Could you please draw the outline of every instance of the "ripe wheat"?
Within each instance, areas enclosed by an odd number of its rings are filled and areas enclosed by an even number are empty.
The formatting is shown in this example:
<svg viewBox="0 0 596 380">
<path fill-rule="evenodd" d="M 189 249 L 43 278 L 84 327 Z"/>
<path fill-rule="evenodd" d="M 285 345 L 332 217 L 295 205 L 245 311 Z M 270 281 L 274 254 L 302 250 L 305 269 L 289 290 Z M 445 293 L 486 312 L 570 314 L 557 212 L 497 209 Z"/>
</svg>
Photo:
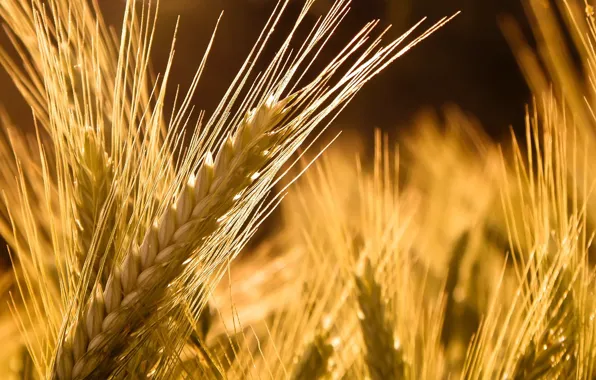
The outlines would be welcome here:
<svg viewBox="0 0 596 380">
<path fill-rule="evenodd" d="M 96 3 L 57 0 L 24 2 L 9 0 L 0 4 L 0 15 L 5 21 L 20 62 L 2 50 L 0 61 L 13 77 L 40 126 L 39 134 L 49 138 L 47 146 L 38 138 L 41 174 L 32 186 L 41 189 L 48 212 L 48 241 L 39 241 L 34 214 L 22 172 L 14 192 L 18 205 L 7 204 L 8 211 L 19 209 L 23 222 L 11 225 L 15 235 L 23 232 L 28 251 L 14 239 L 17 259 L 25 263 L 28 257 L 36 264 L 17 277 L 22 297 L 33 304 L 18 313 L 22 321 L 48 318 L 48 325 L 35 345 L 26 333 L 31 358 L 39 375 L 58 379 L 103 378 L 133 375 L 137 372 L 167 377 L 170 369 L 178 369 L 178 354 L 192 346 L 191 338 L 214 286 L 264 218 L 279 201 L 266 202 L 266 196 L 278 180 L 280 170 L 318 125 L 332 119 L 368 80 L 447 21 L 443 19 L 425 33 L 400 47 L 413 28 L 402 37 L 382 47 L 380 38 L 370 38 L 377 23 L 370 23 L 310 82 L 304 84 L 303 77 L 348 10 L 349 1 L 337 1 L 317 24 L 297 52 L 291 49 L 294 32 L 303 22 L 312 1 L 307 1 L 292 30 L 264 71 L 245 92 L 246 85 L 289 1 L 279 1 L 256 44 L 219 106 L 204 124 L 201 114 L 186 150 L 182 150 L 182 137 L 191 117 L 190 101 L 206 62 L 202 60 L 188 92 L 167 124 L 164 119 L 165 94 L 173 53 L 159 82 L 147 73 L 157 11 L 151 4 L 139 6 L 133 0 L 127 2 L 120 43 L 105 24 Z M 211 357 L 204 347 L 205 336 L 195 347 L 199 357 Z M 55 266 L 39 265 L 47 257 Z M 48 202 L 54 192 L 56 205 Z M 17 166 L 25 158 L 16 156 Z"/>
<path fill-rule="evenodd" d="M 117 355 L 128 339 L 127 335 L 146 319 L 144 312 L 150 311 L 149 305 L 158 304 L 168 285 L 180 272 L 184 261 L 190 258 L 192 241 L 201 241 L 215 231 L 218 225 L 218 220 L 231 210 L 237 195 L 246 188 L 250 180 L 265 163 L 268 154 L 276 148 L 278 141 L 275 134 L 283 134 L 283 130 L 273 131 L 288 110 L 286 106 L 287 100 L 275 103 L 266 103 L 247 116 L 237 133 L 227 139 L 217 155 L 214 163 L 210 153 L 204 158 L 195 180 L 193 177 L 183 189 L 176 202 L 146 234 L 140 246 L 131 250 L 125 257 L 122 266 L 113 270 L 108 279 L 105 291 L 99 289 L 89 305 L 85 318 L 81 319 L 80 326 L 73 327 L 74 334 L 72 351 L 73 357 L 67 357 L 70 353 L 64 349 L 58 357 L 57 370 L 59 378 L 64 379 L 92 376 L 106 377 L 114 368 L 108 363 L 114 359 L 106 354 Z"/>
</svg>

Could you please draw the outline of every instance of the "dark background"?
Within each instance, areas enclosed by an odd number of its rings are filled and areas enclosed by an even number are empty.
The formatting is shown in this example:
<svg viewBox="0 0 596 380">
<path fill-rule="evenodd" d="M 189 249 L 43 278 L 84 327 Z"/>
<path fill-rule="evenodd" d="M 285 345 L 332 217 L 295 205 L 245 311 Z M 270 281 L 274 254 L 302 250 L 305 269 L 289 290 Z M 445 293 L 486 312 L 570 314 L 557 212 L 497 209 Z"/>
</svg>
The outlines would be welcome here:
<svg viewBox="0 0 596 380">
<path fill-rule="evenodd" d="M 356 128 L 369 135 L 374 127 L 392 130 L 407 125 L 415 113 L 427 106 L 438 108 L 448 103 L 454 103 L 478 118 L 491 135 L 499 137 L 513 124 L 516 129 L 523 125 L 524 104 L 529 100 L 529 94 L 511 51 L 498 25 L 498 18 L 505 15 L 512 16 L 523 24 L 525 20 L 522 0 L 353 0 L 351 12 L 341 27 L 327 52 L 330 56 L 335 53 L 333 46 L 341 47 L 370 19 L 380 19 L 383 26 L 393 24 L 391 37 L 397 37 L 423 17 L 427 17 L 427 27 L 442 17 L 461 11 L 460 15 L 445 27 L 401 58 L 366 86 L 338 120 L 336 128 Z M 171 83 L 187 83 L 195 69 L 220 12 L 224 11 L 213 52 L 198 91 L 195 103 L 199 108 L 208 110 L 214 107 L 243 61 L 275 4 L 276 0 L 163 0 L 161 4 L 161 16 L 154 60 L 158 68 L 164 66 L 176 17 L 181 14 L 175 62 Z M 106 12 L 110 19 L 117 20 L 122 4 L 104 0 Z M 332 0 L 317 0 L 311 14 L 313 21 Z M 304 0 L 294 0 L 288 13 L 290 17 L 301 8 Z"/>
<path fill-rule="evenodd" d="M 444 16 L 449 16 L 458 11 L 463 12 L 446 26 L 401 58 L 368 84 L 340 116 L 334 126 L 334 130 L 356 130 L 364 136 L 371 136 L 375 126 L 391 132 L 405 128 L 420 110 L 426 107 L 438 109 L 447 104 L 456 104 L 479 120 L 489 134 L 498 139 L 508 134 L 510 125 L 519 131 L 523 126 L 524 106 L 529 100 L 529 92 L 510 49 L 499 27 L 498 18 L 507 14 L 518 20 L 529 36 L 521 0 L 353 0 L 351 12 L 331 42 L 325 62 L 368 21 L 379 18 L 383 26 L 394 24 L 391 34 L 395 38 L 423 17 L 428 16 L 427 27 Z M 224 11 L 212 52 L 193 103 L 198 109 L 213 110 L 248 53 L 277 0 L 162 0 L 156 38 L 153 51 L 153 62 L 157 73 L 164 69 L 175 24 L 180 14 L 175 61 L 169 84 L 180 84 L 183 91 L 194 74 L 220 13 Z M 15 122 L 23 128 L 32 128 L 31 113 L 4 72 L 0 71 L 1 102 Z M 124 0 L 98 0 L 109 24 L 119 27 L 124 7 Z M 313 21 L 328 5 L 329 0 L 318 0 L 309 16 Z M 288 13 L 288 22 L 301 7 L 303 0 L 293 0 Z M 292 24 L 284 21 L 279 27 L 280 33 Z M 4 44 L 8 41 L 2 35 L 0 42 Z"/>
<path fill-rule="evenodd" d="M 339 47 L 349 39 L 370 19 L 380 19 L 383 26 L 393 24 L 391 36 L 396 37 L 424 16 L 428 17 L 427 26 L 458 11 L 463 12 L 446 26 L 397 61 L 379 76 L 368 84 L 338 119 L 337 128 L 357 128 L 367 134 L 375 127 L 391 130 L 407 125 L 415 113 L 425 106 L 438 108 L 448 103 L 454 103 L 478 118 L 492 136 L 501 136 L 511 124 L 518 129 L 523 123 L 524 104 L 529 100 L 528 90 L 519 71 L 511 50 L 504 38 L 497 21 L 500 16 L 510 15 L 523 24 L 525 19 L 521 0 L 353 0 L 351 12 L 339 30 L 322 60 L 330 59 Z M 161 0 L 160 15 L 153 52 L 153 61 L 158 72 L 164 69 L 176 20 L 180 14 L 175 61 L 170 83 L 183 85 L 190 82 L 220 13 L 224 11 L 213 50 L 193 103 L 200 109 L 212 110 L 239 68 L 262 28 L 276 0 Z M 1 100 L 12 116 L 23 128 L 32 125 L 30 111 L 17 95 L 6 74 L 2 72 L 0 76 Z M 98 0 L 109 23 L 119 28 L 124 7 L 124 0 Z M 314 20 L 331 0 L 317 0 L 310 16 Z M 303 0 L 293 0 L 289 10 L 287 20 L 300 9 Z M 283 34 L 284 22 L 281 23 L 279 35 Z M 0 42 L 7 43 L 4 35 Z"/>
</svg>

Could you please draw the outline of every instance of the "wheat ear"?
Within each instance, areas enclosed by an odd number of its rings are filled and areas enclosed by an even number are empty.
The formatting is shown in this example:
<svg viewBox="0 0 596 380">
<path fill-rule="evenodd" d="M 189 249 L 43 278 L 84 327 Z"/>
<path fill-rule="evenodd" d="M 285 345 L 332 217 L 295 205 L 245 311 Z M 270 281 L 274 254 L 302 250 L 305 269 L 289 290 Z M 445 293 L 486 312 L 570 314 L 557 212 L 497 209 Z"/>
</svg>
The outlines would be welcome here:
<svg viewBox="0 0 596 380">
<path fill-rule="evenodd" d="M 404 379 L 406 367 L 401 346 L 396 344 L 393 328 L 392 318 L 389 314 L 382 296 L 382 290 L 375 278 L 375 272 L 369 258 L 365 260 L 363 273 L 355 278 L 360 324 L 366 351 L 365 360 L 371 380 L 398 379 Z"/>
<path fill-rule="evenodd" d="M 273 150 L 284 132 L 280 129 L 276 132 L 272 131 L 281 121 L 285 113 L 287 99 L 279 102 L 268 101 L 247 115 L 236 134 L 225 141 L 214 162 L 209 152 L 200 166 L 196 178 L 191 178 L 181 192 L 176 202 L 170 206 L 146 234 L 140 246 L 129 251 L 120 266 L 111 272 L 104 291 L 98 287 L 84 314 L 69 332 L 64 344 L 59 348 L 54 369 L 59 379 L 105 378 L 109 375 L 117 364 L 116 358 L 127 346 L 131 334 L 144 320 L 154 304 L 163 296 L 168 284 L 182 271 L 183 263 L 194 249 L 193 242 L 200 241 L 216 230 L 220 218 L 233 208 L 236 196 L 250 184 L 252 176 L 268 162 L 268 152 Z"/>
<path fill-rule="evenodd" d="M 75 167 L 76 184 L 75 201 L 77 212 L 77 225 L 79 229 L 77 258 L 78 262 L 78 268 L 82 270 L 88 257 L 94 259 L 89 263 L 90 269 L 89 293 L 96 278 L 103 258 L 107 259 L 104 267 L 110 268 L 114 252 L 114 246 L 108 242 L 110 237 L 108 233 L 96 234 L 95 231 L 101 217 L 104 225 L 113 226 L 115 218 L 115 209 L 111 207 L 104 209 L 110 195 L 110 189 L 114 174 L 111 161 L 104 149 L 95 131 L 91 128 L 87 128 L 84 133 L 84 146 Z M 108 212 L 102 217 L 102 211 Z M 99 253 L 93 256 L 92 252 Z M 98 240 L 94 241 L 96 235 Z"/>
</svg>

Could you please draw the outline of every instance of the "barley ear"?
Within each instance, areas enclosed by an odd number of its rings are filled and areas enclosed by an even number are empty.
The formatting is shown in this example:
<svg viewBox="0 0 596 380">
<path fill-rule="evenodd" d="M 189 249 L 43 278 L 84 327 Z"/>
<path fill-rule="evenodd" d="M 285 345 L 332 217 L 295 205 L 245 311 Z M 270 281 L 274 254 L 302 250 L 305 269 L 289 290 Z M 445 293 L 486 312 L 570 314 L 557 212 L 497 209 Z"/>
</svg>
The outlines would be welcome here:
<svg viewBox="0 0 596 380">
<path fill-rule="evenodd" d="M 401 346 L 394 336 L 393 322 L 394 318 L 389 312 L 383 299 L 382 290 L 380 285 L 375 278 L 375 271 L 368 257 L 364 263 L 363 274 L 355 276 L 356 293 L 359 310 L 358 315 L 365 348 L 365 362 L 368 368 L 369 375 L 372 380 L 399 379 L 405 378 L 406 372 L 406 367 Z"/>
</svg>

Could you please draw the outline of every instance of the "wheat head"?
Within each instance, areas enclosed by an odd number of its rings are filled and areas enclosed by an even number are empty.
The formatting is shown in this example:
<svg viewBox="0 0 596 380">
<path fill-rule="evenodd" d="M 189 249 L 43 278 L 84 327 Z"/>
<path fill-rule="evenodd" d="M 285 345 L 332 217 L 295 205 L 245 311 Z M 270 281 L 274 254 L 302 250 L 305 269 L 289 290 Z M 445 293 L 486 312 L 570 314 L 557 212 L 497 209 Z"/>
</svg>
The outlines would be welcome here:
<svg viewBox="0 0 596 380">
<path fill-rule="evenodd" d="M 59 379 L 86 377 L 92 373 L 96 376 L 106 376 L 112 368 L 104 361 L 112 360 L 104 352 L 117 352 L 119 345 L 126 344 L 113 337 L 122 338 L 124 329 L 132 330 L 146 318 L 142 311 L 148 305 L 156 303 L 166 290 L 166 285 L 181 271 L 182 263 L 188 259 L 189 238 L 201 240 L 211 234 L 217 228 L 218 220 L 232 208 L 234 197 L 246 187 L 255 171 L 262 167 L 267 158 L 267 151 L 276 148 L 275 134 L 269 134 L 284 116 L 286 102 L 267 103 L 247 117 L 237 134 L 227 139 L 214 162 L 209 152 L 199 169 L 196 179 L 192 179 L 182 191 L 176 202 L 148 232 L 139 247 L 134 249 L 125 257 L 122 265 L 110 274 L 105 290 L 98 290 L 90 304 L 85 318 L 86 330 L 76 325 L 73 341 L 73 359 L 69 360 L 64 352 L 57 365 Z M 74 362 L 72 369 L 67 365 Z M 103 369 L 96 373 L 98 367 Z"/>
</svg>

